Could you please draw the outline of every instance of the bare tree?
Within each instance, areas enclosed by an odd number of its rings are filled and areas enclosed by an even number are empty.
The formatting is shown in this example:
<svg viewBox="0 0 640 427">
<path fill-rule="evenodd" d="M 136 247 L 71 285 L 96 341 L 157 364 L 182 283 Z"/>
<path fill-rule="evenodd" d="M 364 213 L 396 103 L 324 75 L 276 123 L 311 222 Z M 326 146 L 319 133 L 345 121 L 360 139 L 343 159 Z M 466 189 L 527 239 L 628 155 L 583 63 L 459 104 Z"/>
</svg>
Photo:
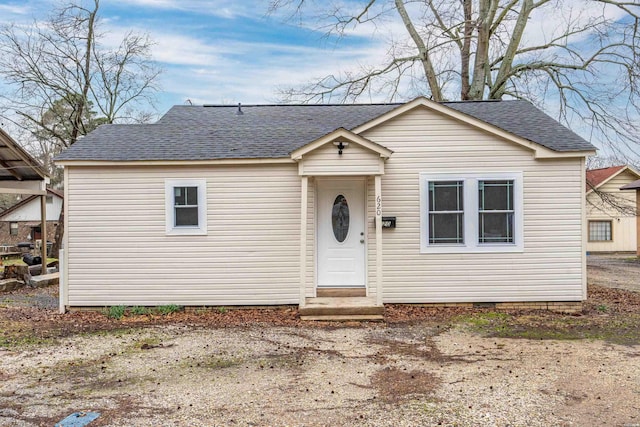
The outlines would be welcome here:
<svg viewBox="0 0 640 427">
<path fill-rule="evenodd" d="M 47 21 L 37 21 L 27 28 L 10 24 L 0 27 L 0 75 L 13 91 L 2 95 L 2 109 L 0 115 L 6 120 L 27 131 L 40 140 L 48 138 L 57 149 L 68 147 L 95 127 L 94 115 L 98 116 L 105 123 L 134 120 L 136 112 L 153 104 L 159 70 L 151 60 L 150 53 L 151 43 L 147 36 L 131 33 L 126 34 L 118 47 L 109 49 L 102 45 L 103 35 L 99 30 L 99 0 L 92 0 L 90 9 L 74 3 L 57 10 Z M 93 115 L 86 113 L 91 108 L 97 109 Z"/>
<path fill-rule="evenodd" d="M 55 178 L 56 173 L 51 158 L 62 149 L 70 146 L 101 123 L 130 122 L 142 117 L 150 118 L 142 109 L 152 105 L 157 87 L 156 83 L 160 72 L 150 57 L 151 42 L 147 36 L 131 33 L 126 34 L 117 48 L 107 48 L 102 44 L 104 37 L 99 28 L 99 0 L 92 0 L 88 8 L 79 3 L 71 3 L 59 9 L 47 20 L 34 22 L 32 26 L 22 27 L 10 24 L 0 27 L 0 76 L 12 91 L 1 96 L 0 116 L 31 136 L 31 144 Z M 56 240 L 52 253 L 57 254 L 63 233 L 63 218 L 61 214 L 56 232 Z"/>
<path fill-rule="evenodd" d="M 377 32 L 388 22 L 397 21 L 406 31 L 405 37 L 390 42 L 387 55 L 377 64 L 362 65 L 359 70 L 321 76 L 308 84 L 282 90 L 283 101 L 292 102 L 351 102 L 381 93 L 389 101 L 423 95 L 436 101 L 497 99 L 508 98 L 527 99 L 539 105 L 557 104 L 557 116 L 565 122 L 578 120 L 588 124 L 593 133 L 592 137 L 608 143 L 613 152 L 639 155 L 640 127 L 640 5 L 637 0 L 373 0 L 359 3 L 345 2 L 340 6 L 323 6 L 304 0 L 271 0 L 271 12 L 288 11 L 290 17 L 314 20 L 327 35 L 343 37 L 359 26 L 375 26 Z M 530 26 L 533 21 L 542 22 L 541 16 L 556 25 L 543 32 Z"/>
</svg>

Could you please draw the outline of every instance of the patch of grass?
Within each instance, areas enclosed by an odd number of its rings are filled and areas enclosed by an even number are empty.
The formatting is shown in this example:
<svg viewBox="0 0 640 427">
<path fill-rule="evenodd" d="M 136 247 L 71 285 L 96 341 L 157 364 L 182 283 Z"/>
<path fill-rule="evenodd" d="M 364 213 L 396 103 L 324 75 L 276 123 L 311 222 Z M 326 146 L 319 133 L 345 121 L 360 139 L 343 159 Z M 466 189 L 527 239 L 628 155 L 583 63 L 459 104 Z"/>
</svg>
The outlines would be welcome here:
<svg viewBox="0 0 640 427">
<path fill-rule="evenodd" d="M 640 344 L 640 314 L 630 313 L 609 316 L 579 317 L 554 314 L 501 315 L 497 316 L 491 313 L 480 313 L 467 316 L 461 316 L 455 319 L 458 326 L 485 336 L 539 340 L 578 340 L 582 339 L 601 340 L 617 344 L 631 345 Z"/>
<path fill-rule="evenodd" d="M 111 306 L 106 309 L 106 315 L 110 318 L 118 320 L 122 319 L 125 313 L 126 309 L 127 308 L 123 305 L 120 305 L 116 306 Z"/>
<path fill-rule="evenodd" d="M 131 307 L 130 312 L 129 310 L 130 314 L 135 315 L 145 315 L 150 313 L 150 311 L 147 307 L 141 306 L 133 306 L 135 307 Z"/>
<path fill-rule="evenodd" d="M 13 349 L 17 349 L 25 347 L 38 346 L 54 344 L 57 341 L 53 338 L 46 338 L 40 337 L 33 335 L 23 335 L 17 334 L 15 335 L 10 335 L 0 336 L 0 348 Z"/>
<path fill-rule="evenodd" d="M 183 306 L 172 304 L 168 305 L 158 306 L 156 309 L 157 312 L 162 315 L 166 315 L 174 313 L 183 310 Z"/>
<path fill-rule="evenodd" d="M 482 328 L 491 325 L 495 325 L 502 324 L 510 318 L 510 314 L 499 312 L 485 312 L 483 313 L 474 313 L 469 315 L 465 315 L 459 316 L 453 320 L 457 321 L 455 322 L 466 324 L 474 328 Z"/>
</svg>

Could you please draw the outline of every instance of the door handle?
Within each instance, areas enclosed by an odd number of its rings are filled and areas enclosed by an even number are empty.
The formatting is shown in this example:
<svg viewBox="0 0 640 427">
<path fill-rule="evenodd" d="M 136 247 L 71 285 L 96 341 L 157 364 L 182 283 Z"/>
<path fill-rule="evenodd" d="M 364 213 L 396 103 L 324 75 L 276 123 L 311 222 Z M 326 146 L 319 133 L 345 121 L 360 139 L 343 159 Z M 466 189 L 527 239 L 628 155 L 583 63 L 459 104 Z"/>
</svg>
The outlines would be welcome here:
<svg viewBox="0 0 640 427">
<path fill-rule="evenodd" d="M 364 239 L 360 239 L 360 243 L 365 243 L 365 240 Z"/>
</svg>

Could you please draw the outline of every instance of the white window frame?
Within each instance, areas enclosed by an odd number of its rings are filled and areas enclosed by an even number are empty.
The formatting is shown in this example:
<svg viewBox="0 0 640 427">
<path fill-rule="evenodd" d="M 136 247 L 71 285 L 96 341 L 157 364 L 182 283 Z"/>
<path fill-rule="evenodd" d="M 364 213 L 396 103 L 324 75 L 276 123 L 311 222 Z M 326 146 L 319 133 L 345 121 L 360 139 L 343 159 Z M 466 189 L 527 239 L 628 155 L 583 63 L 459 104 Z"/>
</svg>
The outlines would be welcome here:
<svg viewBox="0 0 640 427">
<path fill-rule="evenodd" d="M 18 235 L 19 233 L 19 223 L 16 221 L 13 221 L 9 222 L 9 234 L 13 236 Z M 15 223 L 15 228 L 13 226 Z M 15 230 L 15 233 L 14 231 Z"/>
<path fill-rule="evenodd" d="M 524 252 L 523 229 L 523 172 L 500 172 L 498 173 L 419 173 L 420 191 L 420 237 L 421 253 L 485 253 Z M 459 244 L 429 243 L 428 186 L 429 181 L 463 181 L 464 231 L 464 243 Z M 494 181 L 512 180 L 514 184 L 513 194 L 514 200 L 514 218 L 513 243 L 498 242 L 492 243 L 479 243 L 479 196 L 478 185 L 479 181 L 491 181 Z"/>
<path fill-rule="evenodd" d="M 206 179 L 165 179 L 165 209 L 166 231 L 166 235 L 207 235 L 207 202 Z M 176 226 L 175 224 L 174 187 L 197 187 L 198 207 L 198 226 Z"/>
</svg>

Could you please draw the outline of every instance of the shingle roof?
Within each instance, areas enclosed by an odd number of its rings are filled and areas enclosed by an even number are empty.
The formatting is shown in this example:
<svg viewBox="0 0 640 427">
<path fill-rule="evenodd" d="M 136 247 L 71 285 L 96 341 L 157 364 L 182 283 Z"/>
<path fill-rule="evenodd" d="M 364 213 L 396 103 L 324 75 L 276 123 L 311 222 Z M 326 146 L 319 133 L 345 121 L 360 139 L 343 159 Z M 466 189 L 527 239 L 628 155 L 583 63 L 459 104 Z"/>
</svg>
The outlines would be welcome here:
<svg viewBox="0 0 640 427">
<path fill-rule="evenodd" d="M 352 104 L 326 105 L 242 105 L 243 115 L 237 115 L 238 106 L 174 106 L 156 124 L 134 125 L 103 125 L 82 139 L 58 156 L 55 160 L 97 160 L 120 161 L 153 160 L 192 160 L 266 158 L 287 158 L 292 151 L 341 127 L 351 130 L 404 104 Z M 452 102 L 443 104 L 451 108 L 556 151 L 571 151 L 594 150 L 593 146 L 527 102 L 517 101 Z"/>
<path fill-rule="evenodd" d="M 606 180 L 620 172 L 627 166 L 622 165 L 620 166 L 614 166 L 605 168 L 593 169 L 586 171 L 586 191 L 597 188 L 602 183 Z"/>
</svg>

